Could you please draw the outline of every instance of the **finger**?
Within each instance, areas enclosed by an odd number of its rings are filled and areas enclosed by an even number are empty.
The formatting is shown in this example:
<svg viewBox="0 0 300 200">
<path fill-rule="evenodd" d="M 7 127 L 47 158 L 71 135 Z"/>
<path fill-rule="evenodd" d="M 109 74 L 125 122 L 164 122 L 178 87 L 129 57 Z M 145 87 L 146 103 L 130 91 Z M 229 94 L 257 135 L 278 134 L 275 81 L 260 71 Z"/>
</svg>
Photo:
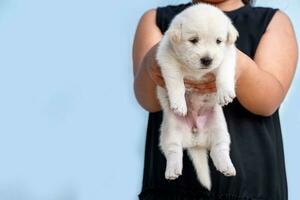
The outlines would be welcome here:
<svg viewBox="0 0 300 200">
<path fill-rule="evenodd" d="M 211 88 L 213 89 L 194 89 L 194 91 L 199 93 L 202 94 L 214 93 L 218 90 L 215 88 Z"/>
<path fill-rule="evenodd" d="M 160 67 L 159 67 L 155 65 L 156 66 L 151 67 L 151 68 L 153 72 L 154 73 L 161 74 L 161 72 Z"/>
<path fill-rule="evenodd" d="M 206 78 L 206 79 L 214 81 L 215 79 L 215 74 L 214 74 L 211 72 L 203 76 Z"/>
<path fill-rule="evenodd" d="M 157 84 L 161 87 L 165 88 L 165 82 L 162 80 L 160 80 L 160 82 L 159 80 Z"/>
<path fill-rule="evenodd" d="M 217 91 L 211 90 L 205 89 L 207 90 L 202 90 L 194 91 L 202 95 L 214 93 Z"/>
<path fill-rule="evenodd" d="M 158 77 L 158 78 L 163 79 L 162 74 L 158 72 L 153 72 L 153 74 L 152 72 L 153 76 Z"/>
<path fill-rule="evenodd" d="M 185 78 L 184 83 L 192 85 L 204 84 L 208 83 L 215 82 L 215 78 L 213 77 L 209 78 L 203 78 L 202 80 L 198 81 L 190 80 L 186 79 Z"/>
<path fill-rule="evenodd" d="M 185 84 L 187 88 L 203 89 L 211 89 L 216 88 L 216 83 L 214 82 L 210 82 L 212 83 L 200 84 L 195 85 L 193 84 L 194 85 L 189 84 Z"/>
<path fill-rule="evenodd" d="M 154 78 L 158 80 L 162 80 L 163 81 L 164 80 L 161 74 L 153 74 Z"/>
<path fill-rule="evenodd" d="M 154 82 L 158 85 L 162 87 L 165 87 L 165 83 L 163 78 L 160 76 L 155 76 L 154 78 Z"/>
<path fill-rule="evenodd" d="M 184 83 L 192 85 L 195 85 L 204 83 L 204 81 L 198 81 L 192 80 L 184 79 Z"/>
<path fill-rule="evenodd" d="M 215 74 L 212 72 L 207 73 L 205 76 L 208 76 L 215 77 Z"/>
<path fill-rule="evenodd" d="M 201 84 L 195 85 L 194 88 L 203 89 L 211 89 L 216 88 L 216 83 L 214 82 L 209 82 L 211 83 Z"/>
</svg>

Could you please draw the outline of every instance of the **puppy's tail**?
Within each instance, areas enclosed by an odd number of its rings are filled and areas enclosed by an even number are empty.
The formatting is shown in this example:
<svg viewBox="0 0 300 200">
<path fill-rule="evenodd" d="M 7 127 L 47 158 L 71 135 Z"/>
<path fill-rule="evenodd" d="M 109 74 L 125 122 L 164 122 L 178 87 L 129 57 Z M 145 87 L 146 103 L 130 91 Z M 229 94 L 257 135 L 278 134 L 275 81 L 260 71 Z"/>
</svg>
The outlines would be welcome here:
<svg viewBox="0 0 300 200">
<path fill-rule="evenodd" d="M 197 148 L 193 147 L 195 148 L 189 148 L 187 151 L 193 163 L 198 179 L 203 186 L 209 190 L 211 189 L 211 183 L 210 172 L 208 163 L 207 150 L 204 148 Z"/>
</svg>

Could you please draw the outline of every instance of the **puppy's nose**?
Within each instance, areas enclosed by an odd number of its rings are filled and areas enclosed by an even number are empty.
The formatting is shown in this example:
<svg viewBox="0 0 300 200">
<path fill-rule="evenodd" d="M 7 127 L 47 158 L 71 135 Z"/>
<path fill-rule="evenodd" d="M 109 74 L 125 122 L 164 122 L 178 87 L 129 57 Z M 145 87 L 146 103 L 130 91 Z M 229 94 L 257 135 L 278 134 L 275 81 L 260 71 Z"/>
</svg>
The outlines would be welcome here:
<svg viewBox="0 0 300 200">
<path fill-rule="evenodd" d="M 204 57 L 200 59 L 201 63 L 205 66 L 209 66 L 212 62 L 212 59 L 209 57 Z"/>
</svg>

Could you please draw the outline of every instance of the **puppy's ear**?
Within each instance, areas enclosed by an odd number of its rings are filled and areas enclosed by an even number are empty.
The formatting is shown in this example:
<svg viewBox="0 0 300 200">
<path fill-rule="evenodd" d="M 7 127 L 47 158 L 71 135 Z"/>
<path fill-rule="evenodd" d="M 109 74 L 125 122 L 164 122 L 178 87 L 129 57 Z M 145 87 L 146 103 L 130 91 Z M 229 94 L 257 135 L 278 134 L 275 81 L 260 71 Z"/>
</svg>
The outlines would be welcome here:
<svg viewBox="0 0 300 200">
<path fill-rule="evenodd" d="M 230 21 L 229 25 L 227 39 L 229 45 L 230 43 L 230 45 L 235 43 L 237 39 L 237 38 L 239 35 L 238 31 L 236 29 L 232 23 Z"/>
<path fill-rule="evenodd" d="M 173 24 L 168 31 L 168 35 L 171 42 L 177 44 L 175 43 L 179 43 L 181 39 L 182 35 L 182 24 L 180 23 L 176 23 L 178 24 Z"/>
</svg>

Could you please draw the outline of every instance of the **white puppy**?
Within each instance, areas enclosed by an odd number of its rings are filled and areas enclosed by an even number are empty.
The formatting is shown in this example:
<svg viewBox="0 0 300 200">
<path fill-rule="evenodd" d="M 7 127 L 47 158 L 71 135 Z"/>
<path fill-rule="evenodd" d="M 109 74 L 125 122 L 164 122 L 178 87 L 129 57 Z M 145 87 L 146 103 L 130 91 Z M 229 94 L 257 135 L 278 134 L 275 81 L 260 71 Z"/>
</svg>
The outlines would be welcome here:
<svg viewBox="0 0 300 200">
<path fill-rule="evenodd" d="M 162 151 L 166 157 L 167 163 L 165 174 L 166 179 L 176 179 L 182 172 L 182 163 L 183 149 L 186 149 L 194 165 L 199 180 L 202 185 L 210 190 L 211 186 L 211 182 L 207 155 L 209 151 L 214 164 L 217 169 L 227 176 L 233 176 L 237 174 L 230 158 L 230 139 L 224 115 L 221 106 L 228 104 L 235 96 L 235 76 L 236 54 L 235 42 L 238 36 L 238 33 L 227 16 L 222 11 L 215 7 L 207 4 L 200 3 L 186 9 L 177 15 L 172 21 L 169 28 L 159 44 L 157 55 L 157 60 L 160 67 L 167 89 L 157 86 L 157 95 L 163 110 L 163 121 L 161 126 L 160 145 Z M 184 83 L 184 79 L 199 81 L 203 80 L 203 76 L 209 72 L 214 73 L 216 77 L 217 92 L 209 94 L 201 94 L 186 90 Z"/>
</svg>

